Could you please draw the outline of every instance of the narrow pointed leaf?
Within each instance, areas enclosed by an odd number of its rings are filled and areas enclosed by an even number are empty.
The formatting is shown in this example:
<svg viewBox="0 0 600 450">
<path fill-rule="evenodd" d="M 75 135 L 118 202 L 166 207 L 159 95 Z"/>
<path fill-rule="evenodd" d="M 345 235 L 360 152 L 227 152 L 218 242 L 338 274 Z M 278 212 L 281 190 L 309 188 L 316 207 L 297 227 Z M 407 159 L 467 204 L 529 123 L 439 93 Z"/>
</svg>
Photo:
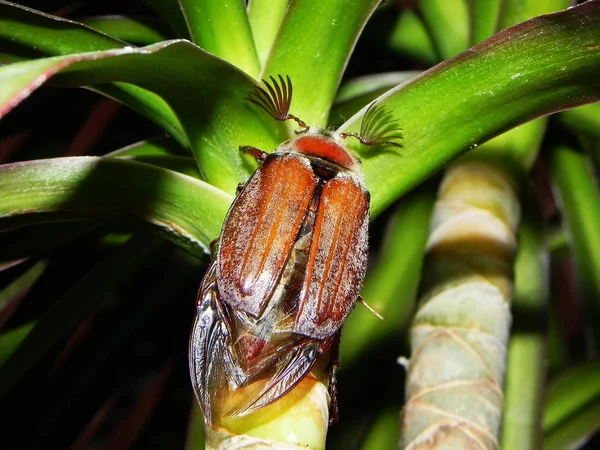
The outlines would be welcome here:
<svg viewBox="0 0 600 450">
<path fill-rule="evenodd" d="M 126 244 L 111 254 L 107 259 L 100 262 L 42 317 L 28 334 L 22 343 L 1 368 L 0 373 L 0 397 L 6 394 L 49 348 L 70 332 L 81 321 L 88 315 L 102 306 L 102 297 L 108 288 L 116 283 L 133 270 L 155 249 L 155 245 L 148 245 L 148 238 L 134 237 Z"/>
<path fill-rule="evenodd" d="M 112 158 L 78 157 L 52 159 L 9 164 L 0 166 L 0 225 L 11 226 L 45 222 L 51 217 L 55 220 L 102 220 L 113 219 L 150 222 L 195 254 L 208 253 L 208 244 L 218 236 L 223 218 L 231 199 L 228 195 L 198 180 L 167 170 L 139 163 Z"/>
<path fill-rule="evenodd" d="M 245 2 L 241 0 L 178 0 L 181 9 L 189 29 L 192 41 L 205 50 L 230 62 L 253 77 L 257 77 L 260 70 L 258 59 L 246 11 Z"/>
<path fill-rule="evenodd" d="M 10 53 L 15 51 L 16 43 L 20 53 L 13 55 L 17 61 L 43 56 L 55 56 L 128 47 L 126 42 L 116 39 L 77 22 L 43 13 L 25 7 L 0 0 L 0 51 L 9 52 L 0 57 L 0 61 L 13 62 Z M 124 104 L 146 116 L 163 128 L 184 147 L 189 147 L 189 142 L 178 119 L 165 101 L 156 95 L 141 88 L 123 83 L 116 83 L 111 85 L 95 86 L 95 90 Z M 33 55 L 22 55 L 23 49 L 33 51 Z"/>
<path fill-rule="evenodd" d="M 253 80 L 233 66 L 186 41 L 166 41 L 152 46 L 137 48 L 128 48 L 42 59 L 14 64 L 0 68 L 0 116 L 4 115 L 44 81 L 61 71 L 61 76 L 53 78 L 53 83 L 69 86 L 78 86 L 119 81 L 133 84 L 158 94 L 169 103 L 182 122 L 206 181 L 231 193 L 235 192 L 238 183 L 245 180 L 252 169 L 251 165 L 242 161 L 238 147 L 242 145 L 250 145 L 271 150 L 288 137 L 283 124 L 275 123 L 273 119 L 257 110 L 244 100 L 253 85 Z"/>
<path fill-rule="evenodd" d="M 448 161 L 481 143 L 526 121 L 564 109 L 600 100 L 600 79 L 597 75 L 600 64 L 600 27 L 596 26 L 600 18 L 600 2 L 592 1 L 562 12 L 536 18 L 506 30 L 468 51 L 431 69 L 412 81 L 381 96 L 380 104 L 390 111 L 403 129 L 403 149 L 381 152 L 365 149 L 352 141 L 348 144 L 359 153 L 363 161 L 363 170 L 372 195 L 372 210 L 375 215 L 400 195 L 432 174 Z M 359 131 L 363 110 L 340 128 L 340 131 Z"/>
<path fill-rule="evenodd" d="M 168 30 L 164 30 L 160 23 L 154 20 L 128 17 L 124 16 L 98 16 L 96 17 L 87 17 L 80 20 L 81 23 L 103 33 L 119 40 L 140 45 L 149 45 L 161 41 L 166 40 L 169 35 Z"/>
<path fill-rule="evenodd" d="M 542 1 L 534 0 L 506 0 L 502 2 L 502 9 L 498 19 L 497 31 L 514 25 L 539 15 L 546 14 L 565 9 L 577 2 L 573 0 L 546 0 Z"/>
<path fill-rule="evenodd" d="M 400 14 L 389 39 L 389 45 L 391 49 L 407 55 L 430 66 L 440 61 L 438 50 L 435 46 L 433 40 L 421 18 L 412 10 L 406 9 Z"/>
<path fill-rule="evenodd" d="M 181 38 L 189 39 L 190 37 L 189 30 L 179 4 L 178 0 L 145 0 L 143 1 L 160 17 L 168 23 L 173 31 Z"/>
<path fill-rule="evenodd" d="M 324 127 L 327 123 L 328 114 L 344 70 L 360 33 L 374 9 L 378 6 L 380 0 L 355 0 L 349 8 L 347 0 L 334 0 L 325 2 L 321 0 L 295 0 L 290 5 L 284 22 L 262 76 L 282 74 L 289 75 L 294 84 L 294 99 L 292 104 L 291 113 L 299 117 L 308 124 Z"/>
<path fill-rule="evenodd" d="M 566 421 L 585 405 L 590 403 L 595 399 L 600 399 L 600 361 L 596 360 L 572 368 L 565 371 L 553 378 L 549 384 L 547 391 L 547 405 L 544 412 L 543 425 L 544 433 L 549 434 L 554 429 L 560 426 L 560 423 Z"/>
<path fill-rule="evenodd" d="M 501 9 L 502 0 L 470 0 L 469 4 L 470 22 L 471 26 L 470 35 L 470 44 L 473 45 L 477 44 L 486 39 L 490 38 L 497 30 L 498 17 Z"/>
<path fill-rule="evenodd" d="M 267 61 L 274 43 L 283 21 L 288 7 L 289 0 L 250 0 L 248 3 L 248 16 L 257 52 L 261 67 L 264 66 Z"/>
<path fill-rule="evenodd" d="M 379 344 L 397 336 L 399 332 L 406 328 L 413 314 L 428 233 L 430 217 L 435 197 L 435 186 L 427 186 L 410 194 L 401 205 L 394 217 L 376 264 L 368 273 L 361 295 L 374 310 L 381 314 L 384 320 L 380 320 L 359 304 L 344 324 L 344 332 L 340 350 L 341 359 L 345 367 L 351 367 L 360 357 Z"/>
<path fill-rule="evenodd" d="M 587 325 L 588 349 L 591 353 L 597 355 L 600 350 L 600 331 L 597 326 L 600 320 L 600 235 L 598 231 L 600 227 L 600 195 L 591 164 L 586 155 L 566 146 L 560 146 L 553 150 L 551 161 L 551 174 L 557 189 L 558 198 L 564 217 L 564 223 L 572 250 L 576 260 L 581 302 L 584 312 L 584 320 Z"/>
<path fill-rule="evenodd" d="M 509 341 L 504 391 L 505 397 L 501 438 L 501 448 L 505 450 L 515 449 L 534 450 L 541 448 L 541 413 L 543 409 L 546 362 L 547 305 L 549 293 L 549 259 L 548 250 L 544 237 L 541 213 L 537 205 L 536 190 L 529 188 L 523 202 L 523 216 L 518 232 L 519 249 L 515 261 L 515 283 L 512 306 L 513 316 L 512 333 Z"/>
<path fill-rule="evenodd" d="M 421 0 L 418 5 L 427 27 L 430 32 L 439 54 L 444 59 L 454 56 L 468 48 L 469 36 L 469 18 L 467 6 L 467 0 Z"/>
</svg>

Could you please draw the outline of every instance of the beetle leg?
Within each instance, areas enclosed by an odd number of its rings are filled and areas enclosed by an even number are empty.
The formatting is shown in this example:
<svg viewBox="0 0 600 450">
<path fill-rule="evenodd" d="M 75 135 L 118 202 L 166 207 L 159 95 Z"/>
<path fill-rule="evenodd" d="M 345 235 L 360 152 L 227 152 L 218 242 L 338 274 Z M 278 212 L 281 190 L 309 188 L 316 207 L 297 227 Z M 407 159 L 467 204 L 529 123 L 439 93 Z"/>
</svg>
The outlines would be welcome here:
<svg viewBox="0 0 600 450">
<path fill-rule="evenodd" d="M 339 418 L 339 407 L 337 399 L 337 373 L 340 367 L 339 351 L 341 331 L 339 332 L 334 337 L 330 349 L 329 359 L 330 357 L 329 372 L 328 391 L 330 398 L 330 415 L 329 422 L 332 423 L 337 422 Z"/>
<path fill-rule="evenodd" d="M 249 154 L 255 158 L 258 163 L 262 163 L 266 158 L 268 155 L 268 153 L 261 150 L 252 146 L 241 146 L 240 145 L 239 150 L 245 153 Z"/>
<path fill-rule="evenodd" d="M 218 247 L 219 238 L 216 238 L 210 242 L 209 246 L 211 254 L 211 255 L 215 255 Z"/>
</svg>

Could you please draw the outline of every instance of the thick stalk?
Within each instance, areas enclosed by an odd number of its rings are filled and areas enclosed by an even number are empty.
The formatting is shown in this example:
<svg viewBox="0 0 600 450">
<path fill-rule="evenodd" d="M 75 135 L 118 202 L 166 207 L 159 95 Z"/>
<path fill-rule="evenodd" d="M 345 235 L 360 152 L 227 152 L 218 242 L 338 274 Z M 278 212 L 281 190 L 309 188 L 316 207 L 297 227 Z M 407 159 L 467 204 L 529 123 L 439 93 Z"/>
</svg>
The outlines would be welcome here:
<svg viewBox="0 0 600 450">
<path fill-rule="evenodd" d="M 277 401 L 249 415 L 237 418 L 231 418 L 225 417 L 216 419 L 219 424 L 213 427 L 205 426 L 205 449 L 210 450 L 217 450 L 234 449 L 239 450 L 268 449 L 296 450 L 301 449 L 324 450 L 329 417 L 329 399 L 326 385 L 309 374 L 292 390 Z"/>
<path fill-rule="evenodd" d="M 411 333 L 412 354 L 406 389 L 407 400 L 402 421 L 402 446 L 407 449 L 440 448 L 460 448 L 497 449 L 503 399 L 502 382 L 505 369 L 506 348 L 511 318 L 509 306 L 513 288 L 512 263 L 516 248 L 515 229 L 519 219 L 519 206 L 512 179 L 502 170 L 491 164 L 475 161 L 467 161 L 449 168 L 441 185 L 430 229 L 420 308 L 416 314 Z"/>
</svg>

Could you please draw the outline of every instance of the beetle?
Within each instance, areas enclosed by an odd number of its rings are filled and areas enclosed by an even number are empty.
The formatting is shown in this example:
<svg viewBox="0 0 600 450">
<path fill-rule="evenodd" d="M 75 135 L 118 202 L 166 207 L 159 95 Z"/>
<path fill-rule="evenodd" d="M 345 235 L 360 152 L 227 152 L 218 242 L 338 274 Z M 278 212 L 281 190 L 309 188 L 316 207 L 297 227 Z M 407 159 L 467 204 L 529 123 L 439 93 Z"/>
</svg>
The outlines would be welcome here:
<svg viewBox="0 0 600 450">
<path fill-rule="evenodd" d="M 335 409 L 335 375 L 340 331 L 344 321 L 360 298 L 359 293 L 366 272 L 368 246 L 369 194 L 363 182 L 359 160 L 344 148 L 342 140 L 352 136 L 365 145 L 397 145 L 402 136 L 388 112 L 371 104 L 365 113 L 360 133 L 334 133 L 307 125 L 289 112 L 293 90 L 290 78 L 279 76 L 263 82 L 266 88 L 256 86 L 247 99 L 278 120 L 294 120 L 300 129 L 297 137 L 282 144 L 271 154 L 249 146 L 240 147 L 241 151 L 254 156 L 260 165 L 248 182 L 240 186 L 236 197 L 226 216 L 218 242 L 218 248 L 199 289 L 196 316 L 190 339 L 190 370 L 192 383 L 207 424 L 211 425 L 217 418 L 244 416 L 279 399 L 308 374 L 318 359 L 327 351 L 331 351 L 330 388 L 332 409 Z"/>
</svg>

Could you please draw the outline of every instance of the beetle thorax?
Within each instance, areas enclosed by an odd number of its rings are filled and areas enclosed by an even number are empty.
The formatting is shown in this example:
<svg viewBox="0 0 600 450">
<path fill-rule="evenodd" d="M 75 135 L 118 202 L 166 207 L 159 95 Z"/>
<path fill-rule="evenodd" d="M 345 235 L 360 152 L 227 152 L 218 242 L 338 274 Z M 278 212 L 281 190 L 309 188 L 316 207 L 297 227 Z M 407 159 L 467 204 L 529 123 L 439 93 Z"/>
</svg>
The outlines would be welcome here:
<svg viewBox="0 0 600 450">
<path fill-rule="evenodd" d="M 305 155 L 309 157 L 316 157 L 346 169 L 356 171 L 358 164 L 354 157 L 341 145 L 332 138 L 321 131 L 315 134 L 308 134 L 300 137 L 290 142 L 291 150 Z"/>
</svg>

